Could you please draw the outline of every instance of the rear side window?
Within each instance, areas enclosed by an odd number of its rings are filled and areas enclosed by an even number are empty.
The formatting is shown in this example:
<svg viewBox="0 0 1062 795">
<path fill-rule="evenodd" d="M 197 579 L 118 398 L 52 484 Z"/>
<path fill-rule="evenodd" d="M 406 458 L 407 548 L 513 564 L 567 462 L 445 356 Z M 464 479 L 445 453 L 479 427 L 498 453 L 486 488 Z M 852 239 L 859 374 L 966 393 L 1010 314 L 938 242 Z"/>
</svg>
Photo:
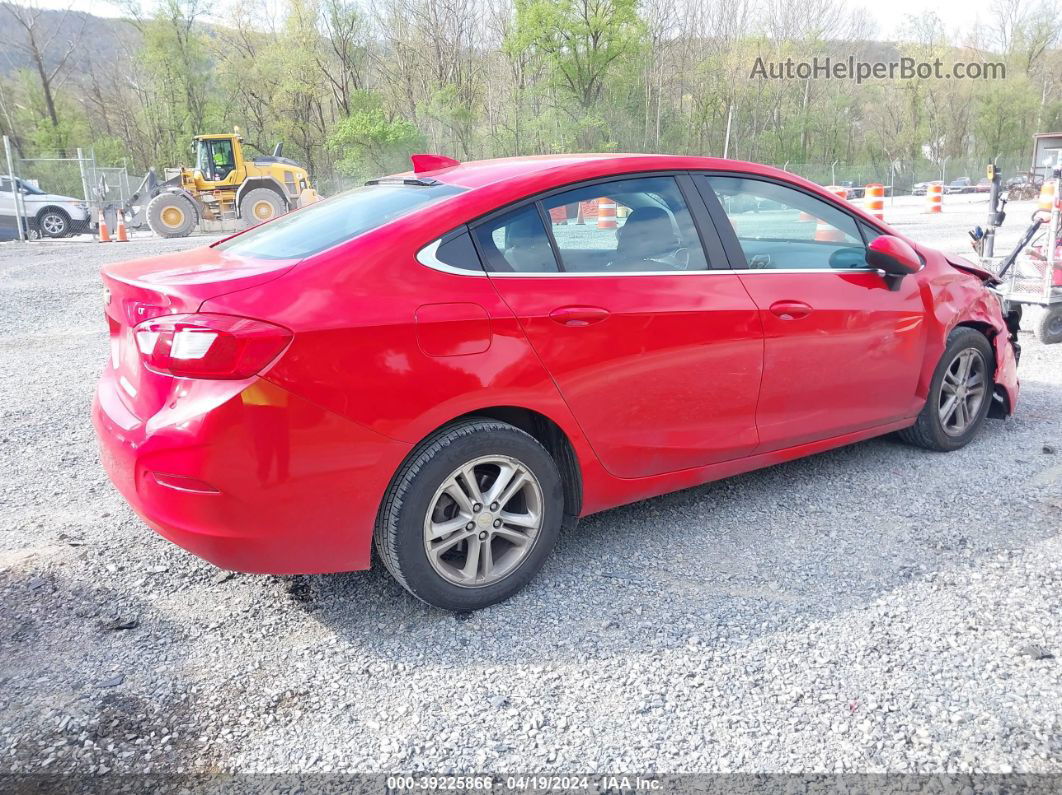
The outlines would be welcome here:
<svg viewBox="0 0 1062 795">
<path fill-rule="evenodd" d="M 416 209 L 421 209 L 462 192 L 464 188 L 439 183 L 431 185 L 386 184 L 367 185 L 348 191 L 289 215 L 283 216 L 216 245 L 217 249 L 238 255 L 270 259 L 302 259 L 349 240 L 372 229 L 405 215 Z"/>
<path fill-rule="evenodd" d="M 441 243 L 435 252 L 435 259 L 449 267 L 482 273 L 483 269 L 473 243 L 467 231 L 463 231 L 455 235 L 450 236 Z"/>
<path fill-rule="evenodd" d="M 530 273 L 557 272 L 558 268 L 549 237 L 544 226 L 536 203 L 509 212 L 478 225 L 474 231 L 487 270 L 495 272 L 521 272 Z"/>
<path fill-rule="evenodd" d="M 705 270 L 707 263 L 695 226 L 675 179 L 669 175 L 619 180 L 582 187 L 544 199 L 543 204 L 552 224 L 552 230 L 565 271 L 606 273 Z"/>
</svg>

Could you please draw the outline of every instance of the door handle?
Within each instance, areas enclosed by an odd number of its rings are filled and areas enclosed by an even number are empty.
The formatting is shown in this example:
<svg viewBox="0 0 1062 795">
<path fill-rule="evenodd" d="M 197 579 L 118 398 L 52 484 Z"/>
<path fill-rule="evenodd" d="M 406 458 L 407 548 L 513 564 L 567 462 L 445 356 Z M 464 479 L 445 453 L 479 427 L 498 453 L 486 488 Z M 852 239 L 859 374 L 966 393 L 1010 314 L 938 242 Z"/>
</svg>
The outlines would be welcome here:
<svg viewBox="0 0 1062 795">
<path fill-rule="evenodd" d="M 550 318 L 559 324 L 571 327 L 587 326 L 603 320 L 609 315 L 608 311 L 600 307 L 588 306 L 567 306 L 554 309 L 550 314 Z"/>
<path fill-rule="evenodd" d="M 809 304 L 799 301 L 787 300 L 783 300 L 773 303 L 770 307 L 770 311 L 781 319 L 786 320 L 791 320 L 803 318 L 809 315 L 814 310 Z"/>
</svg>

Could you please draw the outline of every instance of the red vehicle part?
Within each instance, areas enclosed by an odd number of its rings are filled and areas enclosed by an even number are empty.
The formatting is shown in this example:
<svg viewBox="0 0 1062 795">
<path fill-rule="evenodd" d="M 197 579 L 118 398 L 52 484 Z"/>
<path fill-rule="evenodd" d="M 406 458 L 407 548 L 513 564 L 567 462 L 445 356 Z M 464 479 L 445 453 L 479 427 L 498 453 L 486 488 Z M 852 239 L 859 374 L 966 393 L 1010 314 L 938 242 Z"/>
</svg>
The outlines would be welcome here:
<svg viewBox="0 0 1062 795">
<path fill-rule="evenodd" d="M 164 536 L 220 566 L 254 572 L 311 573 L 367 568 L 374 525 L 392 477 L 418 443 L 455 418 L 481 414 L 516 423 L 569 454 L 567 511 L 581 515 L 839 446 L 911 425 L 922 406 L 949 333 L 960 324 L 981 330 L 993 344 L 999 413 L 1014 411 L 1018 387 L 1014 354 L 999 306 L 980 276 L 905 238 L 851 205 L 836 203 L 864 224 L 904 240 L 925 262 L 920 272 L 902 278 L 896 290 L 877 271 L 790 275 L 733 268 L 681 275 L 510 278 L 425 267 L 417 254 L 432 241 L 500 207 L 552 189 L 620 174 L 730 172 L 779 180 L 834 203 L 829 192 L 784 172 L 754 164 L 701 158 L 603 155 L 512 159 L 455 165 L 443 160 L 419 160 L 417 173 L 398 176 L 465 189 L 424 210 L 409 212 L 303 259 L 238 257 L 213 247 L 104 267 L 112 352 L 92 412 L 108 473 L 133 508 Z M 226 355 L 189 365 L 156 348 L 167 334 L 196 330 L 233 338 Z M 271 224 L 299 222 L 303 209 Z"/>
</svg>

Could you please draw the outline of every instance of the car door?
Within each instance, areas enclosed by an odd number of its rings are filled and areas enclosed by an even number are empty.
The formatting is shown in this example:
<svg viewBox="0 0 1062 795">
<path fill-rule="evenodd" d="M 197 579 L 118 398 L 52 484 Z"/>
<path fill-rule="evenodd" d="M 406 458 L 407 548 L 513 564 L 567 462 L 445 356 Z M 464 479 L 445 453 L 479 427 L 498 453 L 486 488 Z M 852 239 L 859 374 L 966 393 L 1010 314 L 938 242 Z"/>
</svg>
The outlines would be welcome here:
<svg viewBox="0 0 1062 795">
<path fill-rule="evenodd" d="M 760 440 L 757 452 L 765 452 L 873 427 L 913 415 L 920 406 L 915 393 L 925 350 L 925 308 L 916 278 L 908 277 L 890 287 L 883 275 L 865 265 L 866 236 L 881 234 L 838 206 L 797 187 L 772 180 L 729 174 L 698 175 L 697 182 L 736 267 L 735 271 L 759 309 L 764 331 L 764 368 L 756 419 Z"/>
<path fill-rule="evenodd" d="M 18 226 L 16 222 L 16 216 L 15 195 L 12 189 L 12 180 L 8 177 L 0 177 L 0 239 L 6 240 L 18 238 Z"/>
<path fill-rule="evenodd" d="M 474 227 L 474 240 L 495 288 L 517 318 L 605 468 L 619 477 L 636 478 L 708 464 L 747 455 L 756 445 L 755 406 L 761 372 L 762 332 L 756 308 L 737 276 L 729 272 L 723 248 L 689 177 L 657 174 L 592 183 L 553 193 L 490 218 Z M 694 213 L 705 221 L 699 233 Z"/>
</svg>

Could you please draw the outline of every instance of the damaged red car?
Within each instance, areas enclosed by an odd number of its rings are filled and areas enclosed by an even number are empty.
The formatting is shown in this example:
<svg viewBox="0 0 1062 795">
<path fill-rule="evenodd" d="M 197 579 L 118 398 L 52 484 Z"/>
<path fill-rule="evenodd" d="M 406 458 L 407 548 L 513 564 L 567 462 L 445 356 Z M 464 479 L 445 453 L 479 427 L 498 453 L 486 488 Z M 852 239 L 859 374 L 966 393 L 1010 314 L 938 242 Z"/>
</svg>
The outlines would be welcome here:
<svg viewBox="0 0 1062 795">
<path fill-rule="evenodd" d="M 223 568 L 274 574 L 339 572 L 369 568 L 372 550 L 403 587 L 432 605 L 459 611 L 480 608 L 513 595 L 540 570 L 568 519 L 889 433 L 928 450 L 953 451 L 975 439 L 987 416 L 1006 417 L 1017 401 L 1015 322 L 1003 316 L 988 273 L 909 239 L 811 182 L 769 167 L 721 159 L 634 155 L 546 156 L 465 163 L 415 155 L 413 171 L 381 179 L 203 248 L 103 268 L 111 349 L 92 409 L 104 466 L 131 506 L 163 536 Z"/>
</svg>

